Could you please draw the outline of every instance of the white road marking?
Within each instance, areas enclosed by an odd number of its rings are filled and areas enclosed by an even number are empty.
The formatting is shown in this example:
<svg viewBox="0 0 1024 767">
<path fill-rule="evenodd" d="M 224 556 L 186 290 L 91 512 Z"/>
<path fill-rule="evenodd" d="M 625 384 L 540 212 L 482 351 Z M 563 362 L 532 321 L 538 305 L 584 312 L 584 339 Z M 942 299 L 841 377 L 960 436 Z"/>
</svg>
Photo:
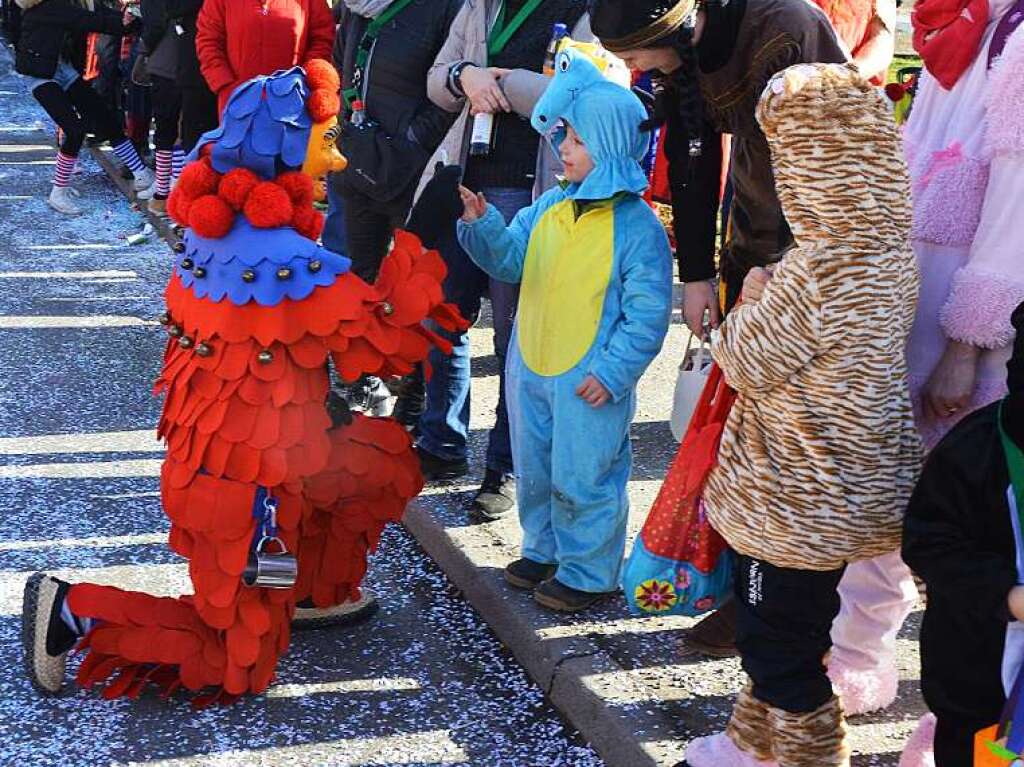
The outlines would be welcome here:
<svg viewBox="0 0 1024 767">
<path fill-rule="evenodd" d="M 59 568 L 47 571 L 50 575 L 74 583 L 83 582 L 114 586 L 128 590 L 135 590 L 158 596 L 176 596 L 193 593 L 186 564 L 151 564 L 147 565 L 125 565 L 91 568 Z M 0 570 L 0 616 L 20 615 L 21 611 L 24 583 L 32 573 L 28 571 Z"/>
<path fill-rule="evenodd" d="M 0 552 L 7 551 L 22 551 L 53 548 L 114 548 L 124 546 L 158 544 L 167 542 L 167 532 L 146 534 L 103 537 L 70 538 L 46 540 L 0 541 Z"/>
<path fill-rule="evenodd" d="M 320 683 L 274 685 L 267 690 L 266 697 L 271 698 L 294 698 L 317 694 L 368 692 L 413 691 L 421 689 L 421 685 L 415 679 L 407 678 L 369 678 L 371 679 L 348 680 Z"/>
<path fill-rule="evenodd" d="M 126 431 L 66 433 L 24 437 L 14 437 L 0 438 L 0 455 L 28 455 L 82 453 L 126 452 L 161 452 L 164 448 L 162 443 L 157 440 L 154 429 Z"/>
<path fill-rule="evenodd" d="M 112 767 L 292 767 L 300 764 L 330 765 L 334 767 L 368 767 L 372 765 L 431 764 L 469 764 L 469 755 L 452 740 L 448 729 L 419 732 L 403 732 L 397 735 L 367 738 L 356 738 L 253 749 L 234 750 L 149 761 L 115 762 Z"/>
<path fill-rule="evenodd" d="M 44 244 L 23 246 L 22 250 L 33 251 L 54 251 L 77 250 L 87 250 L 91 251 L 112 249 L 116 246 L 108 243 L 59 243 L 55 244 Z"/>
<path fill-rule="evenodd" d="M 0 316 L 0 329 L 63 328 L 90 328 L 147 326 L 159 324 L 154 320 L 146 320 L 138 317 L 114 315 L 70 316 L 31 316 Z"/>
<path fill-rule="evenodd" d="M 162 461 L 158 459 L 135 459 L 131 460 L 96 462 L 30 464 L 18 466 L 0 466 L 0 479 L 76 479 L 109 478 L 159 477 Z"/>
<path fill-rule="evenodd" d="M 71 279 L 126 278 L 137 279 L 138 275 L 135 271 L 119 270 L 97 270 L 95 271 L 18 271 L 0 272 L 0 278 L 33 279 Z"/>
</svg>

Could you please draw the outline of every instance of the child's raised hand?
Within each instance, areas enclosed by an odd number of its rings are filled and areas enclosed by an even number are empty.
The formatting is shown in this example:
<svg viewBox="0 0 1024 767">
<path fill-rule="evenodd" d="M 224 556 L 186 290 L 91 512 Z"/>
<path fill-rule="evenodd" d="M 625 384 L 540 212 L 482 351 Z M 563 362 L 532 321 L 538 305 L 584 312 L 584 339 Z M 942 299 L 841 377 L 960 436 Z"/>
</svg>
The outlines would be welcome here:
<svg viewBox="0 0 1024 767">
<path fill-rule="evenodd" d="M 482 193 L 475 193 L 460 184 L 459 193 L 463 203 L 464 209 L 461 219 L 466 223 L 472 223 L 481 218 L 486 211 L 487 201 Z"/>
<path fill-rule="evenodd" d="M 601 382 L 592 375 L 588 374 L 576 391 L 577 395 L 581 397 L 593 407 L 600 407 L 607 403 L 611 397 L 610 393 Z"/>
</svg>

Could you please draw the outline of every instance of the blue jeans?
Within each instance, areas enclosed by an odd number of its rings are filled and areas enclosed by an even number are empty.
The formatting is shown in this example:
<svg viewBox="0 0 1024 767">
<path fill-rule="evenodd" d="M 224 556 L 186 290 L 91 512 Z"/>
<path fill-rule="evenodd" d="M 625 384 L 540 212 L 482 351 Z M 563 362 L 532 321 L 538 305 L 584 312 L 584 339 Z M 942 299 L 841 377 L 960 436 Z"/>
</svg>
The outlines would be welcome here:
<svg viewBox="0 0 1024 767">
<path fill-rule="evenodd" d="M 438 247 L 449 269 L 444 288 L 446 300 L 455 303 L 466 318 L 472 321 L 479 315 L 482 298 L 489 293 L 492 306 L 494 330 L 494 350 L 500 365 L 500 388 L 495 427 L 490 431 L 485 468 L 509 475 L 514 473 L 505 393 L 505 363 L 518 299 L 519 285 L 501 282 L 490 278 L 474 263 L 457 242 L 454 229 Z M 427 452 L 445 460 L 459 460 L 467 458 L 470 414 L 471 354 L 468 333 L 452 334 L 434 327 L 454 344 L 452 354 L 448 357 L 433 349 L 429 358 L 433 373 L 427 384 L 427 409 L 419 421 L 419 446 Z M 486 188 L 481 190 L 508 222 L 518 211 L 532 203 L 532 190 L 515 188 Z"/>
<path fill-rule="evenodd" d="M 328 208 L 322 233 L 322 243 L 325 248 L 339 255 L 347 255 L 347 236 L 345 226 L 345 215 L 342 196 L 336 191 L 329 175 L 326 185 Z"/>
</svg>

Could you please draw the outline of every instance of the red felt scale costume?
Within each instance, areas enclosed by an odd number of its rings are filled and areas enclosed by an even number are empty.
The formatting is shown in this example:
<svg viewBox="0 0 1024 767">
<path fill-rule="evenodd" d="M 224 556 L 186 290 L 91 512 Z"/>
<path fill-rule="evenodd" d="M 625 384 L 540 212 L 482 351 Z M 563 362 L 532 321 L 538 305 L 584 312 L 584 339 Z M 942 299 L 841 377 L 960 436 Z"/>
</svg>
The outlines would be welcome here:
<svg viewBox="0 0 1024 767">
<path fill-rule="evenodd" d="M 78 647 L 86 653 L 77 678 L 83 686 L 102 684 L 104 697 L 136 696 L 150 683 L 169 695 L 181 686 L 197 694 L 193 704 L 230 703 L 242 694 L 265 691 L 290 640 L 290 622 L 297 602 L 309 599 L 320 608 L 358 598 L 367 558 L 388 521 L 397 521 L 423 484 L 409 434 L 396 421 L 357 415 L 346 425 L 335 426 L 327 410 L 330 359 L 341 378 L 351 381 L 363 375 L 408 375 L 434 344 L 445 349 L 448 343 L 421 324 L 427 318 L 450 331 L 467 327 L 454 308 L 443 302 L 444 265 L 436 251 L 424 251 L 415 235 L 400 232 L 374 286 L 348 272 L 348 261 L 314 243 L 323 222 L 312 207 L 313 180 L 298 171 L 306 151 L 334 151 L 331 127 L 337 113 L 337 74 L 321 63 L 247 82 L 232 95 L 221 128 L 205 137 L 199 160 L 187 166 L 167 206 L 174 217 L 188 229 L 166 292 L 167 314 L 161 319 L 170 334 L 157 391 L 166 397 L 158 431 L 168 448 L 161 476 L 161 500 L 171 522 L 170 547 L 188 560 L 194 595 L 166 599 L 88 583 L 73 586 L 67 600 L 73 613 L 97 620 Z M 260 534 L 262 501 L 277 501 L 276 534 L 298 561 L 298 577 L 292 589 L 244 586 L 242 575 Z"/>
</svg>

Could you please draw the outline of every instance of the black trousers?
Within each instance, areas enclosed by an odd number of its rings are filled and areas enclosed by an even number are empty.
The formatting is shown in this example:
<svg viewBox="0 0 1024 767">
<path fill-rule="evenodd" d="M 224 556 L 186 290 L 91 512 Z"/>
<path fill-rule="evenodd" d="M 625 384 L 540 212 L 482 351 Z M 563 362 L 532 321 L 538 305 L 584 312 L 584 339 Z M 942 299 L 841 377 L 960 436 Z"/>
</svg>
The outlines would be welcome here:
<svg viewBox="0 0 1024 767">
<path fill-rule="evenodd" d="M 180 142 L 186 154 L 192 151 L 203 134 L 216 128 L 219 122 L 216 96 L 207 87 L 181 87 L 181 103 Z"/>
<path fill-rule="evenodd" d="M 408 202 L 401 200 L 389 203 L 381 203 L 362 195 L 344 190 L 342 194 L 346 233 L 347 255 L 352 261 L 352 271 L 369 284 L 375 281 L 382 262 L 386 254 L 395 229 L 403 225 L 411 204 L 411 193 Z"/>
<path fill-rule="evenodd" d="M 974 737 L 977 732 L 996 723 L 998 719 L 998 714 L 985 721 L 965 719 L 962 715 L 945 715 L 940 712 L 935 712 L 937 721 L 933 747 L 936 767 L 970 767 L 973 763 Z"/>
<path fill-rule="evenodd" d="M 178 140 L 182 101 L 181 93 L 175 81 L 168 78 L 156 75 L 151 75 L 151 95 L 155 127 L 154 134 L 154 150 L 171 150 Z"/>
<path fill-rule="evenodd" d="M 60 151 L 69 156 L 77 156 L 86 135 L 87 125 L 92 125 L 99 140 L 115 143 L 125 136 L 115 115 L 107 106 L 99 95 L 82 78 L 78 78 L 65 92 L 56 82 L 46 82 L 33 89 L 32 94 L 48 114 L 63 131 L 64 135 Z"/>
<path fill-rule="evenodd" d="M 816 710 L 832 698 L 833 692 L 824 662 L 825 656 L 831 647 L 831 626 L 841 606 L 837 589 L 845 568 L 827 571 L 817 571 L 780 568 L 763 561 L 737 554 L 737 573 L 735 581 L 735 596 L 737 607 L 737 645 L 744 669 L 752 681 L 754 697 L 770 706 L 792 713 L 806 713 Z"/>
</svg>

